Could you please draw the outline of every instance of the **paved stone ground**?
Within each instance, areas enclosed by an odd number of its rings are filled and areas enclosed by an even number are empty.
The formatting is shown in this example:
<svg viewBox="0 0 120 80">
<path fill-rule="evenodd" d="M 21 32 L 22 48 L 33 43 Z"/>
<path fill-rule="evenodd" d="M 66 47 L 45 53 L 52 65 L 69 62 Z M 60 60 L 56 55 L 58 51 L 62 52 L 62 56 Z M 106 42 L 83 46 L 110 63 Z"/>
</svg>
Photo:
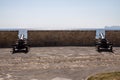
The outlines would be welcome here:
<svg viewBox="0 0 120 80">
<path fill-rule="evenodd" d="M 87 78 L 88 77 L 94 74 L 103 72 L 120 71 L 120 47 L 114 47 L 113 52 L 114 53 L 107 51 L 97 52 L 95 48 L 96 47 L 35 47 L 37 48 L 32 48 L 29 50 L 31 51 L 26 54 L 21 52 L 22 53 L 19 53 L 11 54 L 11 48 L 0 48 L 0 80 L 86 80 Z"/>
</svg>

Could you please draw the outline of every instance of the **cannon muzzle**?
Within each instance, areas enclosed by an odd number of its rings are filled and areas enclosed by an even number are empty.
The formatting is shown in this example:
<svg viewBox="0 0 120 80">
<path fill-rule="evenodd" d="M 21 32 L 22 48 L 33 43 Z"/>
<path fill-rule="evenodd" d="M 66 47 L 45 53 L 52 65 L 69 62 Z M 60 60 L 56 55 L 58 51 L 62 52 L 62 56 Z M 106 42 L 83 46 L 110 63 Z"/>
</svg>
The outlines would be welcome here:
<svg viewBox="0 0 120 80">
<path fill-rule="evenodd" d="M 99 35 L 101 39 L 105 39 L 105 35 L 102 33 L 99 34 Z"/>
</svg>

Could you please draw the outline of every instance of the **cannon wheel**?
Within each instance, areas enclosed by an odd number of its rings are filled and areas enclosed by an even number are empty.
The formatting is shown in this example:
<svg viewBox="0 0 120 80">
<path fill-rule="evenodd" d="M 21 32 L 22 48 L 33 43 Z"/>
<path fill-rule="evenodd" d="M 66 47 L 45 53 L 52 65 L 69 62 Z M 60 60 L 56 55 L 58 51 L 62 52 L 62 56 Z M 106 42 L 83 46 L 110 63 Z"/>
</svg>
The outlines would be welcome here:
<svg viewBox="0 0 120 80">
<path fill-rule="evenodd" d="M 112 53 L 113 49 L 113 48 L 114 47 L 110 46 L 110 50 Z"/>
<path fill-rule="evenodd" d="M 97 46 L 97 51 L 100 51 L 100 46 Z"/>
<path fill-rule="evenodd" d="M 14 54 L 16 51 L 15 45 L 13 48 L 12 54 Z"/>
<path fill-rule="evenodd" d="M 27 53 L 29 51 L 27 46 L 26 48 L 25 46 L 25 53 Z"/>
</svg>

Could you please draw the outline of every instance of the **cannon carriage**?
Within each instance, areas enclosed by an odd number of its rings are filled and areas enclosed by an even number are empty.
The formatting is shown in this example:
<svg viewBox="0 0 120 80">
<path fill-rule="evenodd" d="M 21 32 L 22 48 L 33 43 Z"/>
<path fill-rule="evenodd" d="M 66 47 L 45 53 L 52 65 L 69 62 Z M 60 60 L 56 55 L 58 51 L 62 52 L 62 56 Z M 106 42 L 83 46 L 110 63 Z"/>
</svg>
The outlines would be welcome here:
<svg viewBox="0 0 120 80">
<path fill-rule="evenodd" d="M 23 34 L 22 34 L 19 39 L 18 39 L 14 45 L 12 45 L 13 49 L 12 53 L 13 51 L 13 53 L 23 51 L 26 53 L 29 51 L 29 46 L 27 42 L 27 39 L 25 39 Z"/>
<path fill-rule="evenodd" d="M 104 49 L 104 50 L 108 50 L 112 52 L 113 48 L 113 44 L 107 40 L 103 34 L 104 33 L 100 33 L 99 35 L 100 37 L 96 42 L 96 47 L 98 51 L 100 51 Z"/>
</svg>

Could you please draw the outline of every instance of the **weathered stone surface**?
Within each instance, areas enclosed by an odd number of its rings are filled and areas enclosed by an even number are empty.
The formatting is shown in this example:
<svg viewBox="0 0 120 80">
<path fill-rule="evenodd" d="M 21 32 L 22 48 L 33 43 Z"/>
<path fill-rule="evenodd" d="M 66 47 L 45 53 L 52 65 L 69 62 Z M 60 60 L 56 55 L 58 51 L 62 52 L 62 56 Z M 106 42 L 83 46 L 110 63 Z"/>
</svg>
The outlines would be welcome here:
<svg viewBox="0 0 120 80">
<path fill-rule="evenodd" d="M 18 32 L 16 31 L 0 31 L 0 47 L 10 47 L 13 46 L 11 45 L 15 43 L 18 37 Z"/>
<path fill-rule="evenodd" d="M 110 72 L 120 71 L 120 47 L 114 47 L 113 49 L 114 53 L 108 51 L 102 52 L 97 52 L 95 48 L 96 47 L 34 47 L 36 48 L 32 48 L 29 50 L 31 51 L 26 54 L 24 53 L 20 53 L 12 54 L 10 53 L 11 49 L 12 48 L 0 48 L 0 79 L 3 80 L 86 80 L 86 78 L 92 75 L 97 73 Z"/>
<path fill-rule="evenodd" d="M 108 30 L 110 31 L 106 31 L 106 38 L 113 43 L 113 46 L 120 46 L 120 30 Z"/>
<path fill-rule="evenodd" d="M 86 31 L 88 30 L 84 31 L 86 30 L 80 31 L 41 31 L 37 30 L 39 31 L 28 31 L 28 36 L 29 42 L 31 45 L 32 46 L 93 46 L 95 43 L 95 39 L 96 31 L 93 30 L 89 31 L 91 30 Z"/>
</svg>

